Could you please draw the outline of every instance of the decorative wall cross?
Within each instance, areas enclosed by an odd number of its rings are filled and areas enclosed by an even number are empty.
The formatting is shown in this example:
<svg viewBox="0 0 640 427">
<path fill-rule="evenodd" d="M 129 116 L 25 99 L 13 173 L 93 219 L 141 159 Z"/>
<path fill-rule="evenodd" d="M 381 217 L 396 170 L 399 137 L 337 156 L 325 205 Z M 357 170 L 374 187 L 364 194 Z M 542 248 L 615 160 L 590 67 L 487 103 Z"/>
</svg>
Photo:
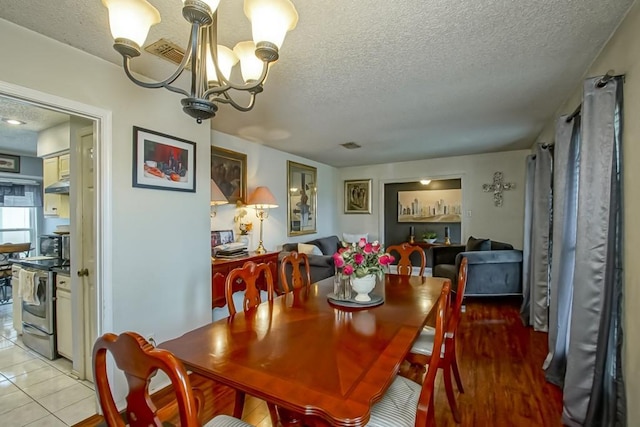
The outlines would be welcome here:
<svg viewBox="0 0 640 427">
<path fill-rule="evenodd" d="M 493 176 L 493 184 L 483 184 L 483 190 L 487 192 L 493 191 L 494 206 L 501 207 L 503 204 L 503 191 L 510 190 L 515 188 L 515 183 L 504 183 L 503 172 L 495 172 Z"/>
</svg>

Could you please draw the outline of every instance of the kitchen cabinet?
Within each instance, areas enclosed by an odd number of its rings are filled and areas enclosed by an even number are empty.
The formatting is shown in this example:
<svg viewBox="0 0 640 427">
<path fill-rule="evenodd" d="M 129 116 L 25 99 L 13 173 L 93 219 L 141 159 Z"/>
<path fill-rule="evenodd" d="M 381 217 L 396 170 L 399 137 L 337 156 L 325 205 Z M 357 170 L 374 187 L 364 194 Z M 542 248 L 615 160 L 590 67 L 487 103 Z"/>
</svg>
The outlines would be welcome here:
<svg viewBox="0 0 640 427">
<path fill-rule="evenodd" d="M 245 262 L 251 261 L 257 263 L 265 263 L 269 266 L 273 279 L 275 292 L 279 292 L 278 281 L 278 256 L 279 252 L 270 252 L 263 254 L 258 254 L 250 251 L 249 255 L 232 259 L 212 258 L 212 281 L 211 285 L 212 295 L 212 308 L 226 306 L 225 291 L 225 285 L 226 277 L 231 270 L 243 266 Z M 244 290 L 245 286 L 243 282 L 241 281 L 234 283 L 233 292 Z M 257 283 L 259 289 L 266 291 L 267 287 L 262 278 L 260 278 Z"/>
<path fill-rule="evenodd" d="M 72 314 L 71 291 L 71 281 L 69 276 L 58 273 L 56 275 L 56 326 L 57 350 L 60 355 L 72 361 L 73 348 L 72 333 Z"/>
<path fill-rule="evenodd" d="M 70 174 L 70 154 L 68 153 L 66 154 L 60 155 L 58 158 L 58 172 L 59 180 L 66 179 L 68 179 Z"/>
<path fill-rule="evenodd" d="M 67 194 L 52 194 L 44 193 L 44 216 L 56 216 L 62 218 L 70 218 L 69 195 Z M 43 159 L 43 186 L 44 188 L 57 182 L 60 180 L 60 157 L 57 156 Z M 65 162 L 68 176 L 69 162 L 68 153 Z"/>
</svg>

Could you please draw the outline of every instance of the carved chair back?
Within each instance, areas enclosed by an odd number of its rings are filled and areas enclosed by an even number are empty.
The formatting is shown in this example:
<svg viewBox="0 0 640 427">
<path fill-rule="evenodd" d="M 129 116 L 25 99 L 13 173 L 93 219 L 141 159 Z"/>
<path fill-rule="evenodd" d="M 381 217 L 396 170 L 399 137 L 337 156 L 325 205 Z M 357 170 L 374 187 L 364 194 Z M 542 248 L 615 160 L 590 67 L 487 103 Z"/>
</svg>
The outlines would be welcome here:
<svg viewBox="0 0 640 427">
<path fill-rule="evenodd" d="M 412 268 L 413 266 L 410 257 L 413 253 L 418 253 L 420 260 L 420 265 L 419 276 L 422 276 L 426 267 L 426 257 L 424 251 L 420 246 L 414 245 L 405 242 L 398 245 L 392 245 L 387 247 L 387 252 L 394 256 L 394 252 L 399 255 L 397 266 L 397 271 L 399 275 L 412 275 Z"/>
<path fill-rule="evenodd" d="M 291 252 L 282 259 L 280 269 L 280 277 L 283 289 L 285 293 L 311 284 L 310 273 L 310 268 L 307 254 L 299 253 L 294 251 Z M 292 280 L 288 280 L 287 268 L 291 270 L 290 279 Z"/>
<path fill-rule="evenodd" d="M 237 311 L 233 299 L 233 285 L 235 280 L 242 280 L 245 284 L 245 292 L 242 310 L 245 312 L 257 306 L 261 303 L 260 290 L 258 286 L 258 280 L 263 276 L 267 289 L 267 297 L 270 302 L 274 297 L 274 288 L 273 277 L 270 269 L 267 264 L 248 261 L 241 267 L 231 270 L 226 278 L 225 287 L 225 295 L 230 315 L 233 316 Z"/>
</svg>

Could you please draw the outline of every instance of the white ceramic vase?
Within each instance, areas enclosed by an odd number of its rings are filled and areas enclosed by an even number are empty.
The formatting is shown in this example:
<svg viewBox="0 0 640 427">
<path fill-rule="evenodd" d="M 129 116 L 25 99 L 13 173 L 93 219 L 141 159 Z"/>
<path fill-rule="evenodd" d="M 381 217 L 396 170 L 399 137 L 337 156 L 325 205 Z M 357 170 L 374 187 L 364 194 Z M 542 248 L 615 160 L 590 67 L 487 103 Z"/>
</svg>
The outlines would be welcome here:
<svg viewBox="0 0 640 427">
<path fill-rule="evenodd" d="M 371 301 L 369 294 L 375 287 L 376 283 L 376 274 L 369 274 L 365 276 L 360 278 L 353 276 L 351 278 L 351 287 L 357 294 L 354 299 L 360 302 L 366 302 Z"/>
<path fill-rule="evenodd" d="M 437 238 L 429 239 L 425 239 L 427 238 L 423 239 L 426 242 L 432 244 L 436 242 Z"/>
</svg>

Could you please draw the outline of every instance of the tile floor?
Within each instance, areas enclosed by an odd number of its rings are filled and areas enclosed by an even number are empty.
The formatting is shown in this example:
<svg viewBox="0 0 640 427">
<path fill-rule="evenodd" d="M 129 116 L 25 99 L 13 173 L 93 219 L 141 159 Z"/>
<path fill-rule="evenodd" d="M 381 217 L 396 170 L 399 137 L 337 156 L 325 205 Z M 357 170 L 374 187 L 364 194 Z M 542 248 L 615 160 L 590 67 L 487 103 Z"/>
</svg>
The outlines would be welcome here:
<svg viewBox="0 0 640 427">
<path fill-rule="evenodd" d="M 25 426 L 33 427 L 48 426 L 70 426 L 96 413 L 95 395 L 92 383 L 75 379 L 70 375 L 71 363 L 63 358 L 52 361 L 46 359 L 26 348 L 13 328 L 11 304 L 0 305 L 0 427 Z"/>
</svg>

